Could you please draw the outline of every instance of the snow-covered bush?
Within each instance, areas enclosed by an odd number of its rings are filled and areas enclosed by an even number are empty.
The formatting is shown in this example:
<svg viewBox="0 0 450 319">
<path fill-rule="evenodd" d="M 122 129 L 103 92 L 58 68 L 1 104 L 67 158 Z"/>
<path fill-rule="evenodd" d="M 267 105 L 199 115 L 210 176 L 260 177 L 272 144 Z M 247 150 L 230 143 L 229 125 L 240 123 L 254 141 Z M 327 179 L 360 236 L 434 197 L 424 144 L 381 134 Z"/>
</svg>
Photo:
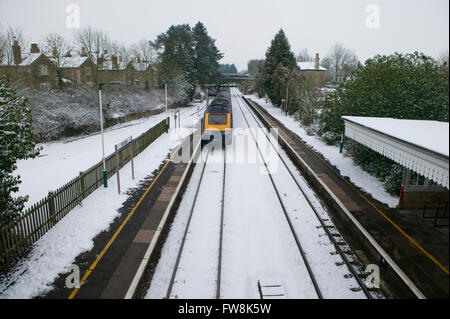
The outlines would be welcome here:
<svg viewBox="0 0 450 319">
<path fill-rule="evenodd" d="M 0 226 L 8 222 L 22 211 L 27 200 L 27 196 L 19 196 L 13 199 L 12 193 L 17 192 L 21 177 L 12 175 L 17 167 L 16 163 L 18 160 L 36 157 L 39 153 L 39 149 L 35 149 L 31 124 L 32 121 L 31 112 L 26 98 L 17 96 L 14 90 L 9 87 L 5 78 L 0 79 Z"/>
</svg>

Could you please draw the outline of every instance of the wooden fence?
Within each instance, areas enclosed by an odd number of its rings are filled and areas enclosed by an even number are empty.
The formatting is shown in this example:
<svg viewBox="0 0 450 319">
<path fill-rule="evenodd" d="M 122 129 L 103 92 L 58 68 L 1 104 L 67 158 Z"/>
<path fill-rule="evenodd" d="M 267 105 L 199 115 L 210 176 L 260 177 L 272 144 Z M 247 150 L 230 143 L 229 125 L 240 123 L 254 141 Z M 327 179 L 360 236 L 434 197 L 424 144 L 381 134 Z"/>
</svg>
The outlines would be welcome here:
<svg viewBox="0 0 450 319">
<path fill-rule="evenodd" d="M 103 162 L 101 161 L 87 170 L 79 173 L 79 175 L 55 191 L 51 192 L 44 198 L 30 207 L 6 225 L 1 226 L 0 231 L 0 270 L 6 270 L 12 262 L 19 257 L 24 255 L 31 246 L 75 207 L 80 204 L 85 198 L 99 187 L 103 185 Z M 147 131 L 132 141 L 134 153 L 134 158 L 165 131 L 166 127 L 165 119 L 158 124 Z M 119 151 L 119 166 L 120 168 L 127 164 L 131 159 L 130 152 L 131 142 L 128 145 Z M 108 178 L 110 178 L 115 172 L 115 152 L 106 158 L 105 162 Z"/>
</svg>

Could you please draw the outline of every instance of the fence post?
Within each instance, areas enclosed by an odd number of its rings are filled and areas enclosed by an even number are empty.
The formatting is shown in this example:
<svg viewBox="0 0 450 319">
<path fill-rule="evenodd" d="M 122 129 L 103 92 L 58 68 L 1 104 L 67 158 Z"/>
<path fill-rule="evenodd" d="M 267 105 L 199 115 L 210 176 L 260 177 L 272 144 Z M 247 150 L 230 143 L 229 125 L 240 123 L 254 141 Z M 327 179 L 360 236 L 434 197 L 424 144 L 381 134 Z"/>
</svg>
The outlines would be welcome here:
<svg viewBox="0 0 450 319">
<path fill-rule="evenodd" d="M 85 198 L 85 189 L 84 176 L 84 172 L 80 172 L 79 174 L 81 189 L 79 205 L 81 206 L 82 204 L 82 202 Z"/>
<path fill-rule="evenodd" d="M 132 177 L 133 181 L 135 177 L 134 174 L 134 145 L 133 147 L 134 141 L 132 137 L 130 145 L 131 161 Z"/>
<path fill-rule="evenodd" d="M 118 194 L 120 194 L 120 186 L 119 167 L 118 149 L 117 144 L 116 143 L 115 148 L 115 156 L 116 172 L 117 178 L 118 190 Z"/>
<path fill-rule="evenodd" d="M 53 224 L 54 225 L 56 224 L 55 213 L 55 208 L 54 193 L 51 191 L 49 191 L 48 196 L 48 202 L 50 214 L 50 217 L 51 221 Z"/>
</svg>

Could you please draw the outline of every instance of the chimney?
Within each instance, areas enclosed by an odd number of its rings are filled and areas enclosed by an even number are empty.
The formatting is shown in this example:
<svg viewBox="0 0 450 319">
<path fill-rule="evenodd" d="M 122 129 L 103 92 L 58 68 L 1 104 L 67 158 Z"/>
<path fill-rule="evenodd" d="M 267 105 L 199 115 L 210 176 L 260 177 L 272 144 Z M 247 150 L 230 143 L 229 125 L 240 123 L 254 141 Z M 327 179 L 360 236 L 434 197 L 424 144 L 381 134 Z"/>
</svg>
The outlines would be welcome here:
<svg viewBox="0 0 450 319">
<path fill-rule="evenodd" d="M 299 55 L 298 58 L 298 62 L 303 62 L 303 59 L 301 55 Z"/>
<path fill-rule="evenodd" d="M 15 39 L 13 46 L 13 52 L 14 60 L 14 64 L 18 65 L 19 64 L 22 62 L 21 52 L 21 48 L 17 41 Z"/>
<path fill-rule="evenodd" d="M 114 55 L 111 56 L 112 68 L 116 68 L 116 69 L 118 68 L 117 57 Z"/>
<path fill-rule="evenodd" d="M 80 56 L 83 57 L 87 57 L 87 55 L 85 47 L 82 47 Z"/>
<path fill-rule="evenodd" d="M 32 43 L 31 46 L 30 53 L 40 53 L 40 48 L 39 50 L 38 44 L 34 43 Z"/>
<path fill-rule="evenodd" d="M 98 68 L 103 68 L 103 56 L 99 57 L 97 59 L 97 64 Z"/>
<path fill-rule="evenodd" d="M 56 47 L 53 47 L 52 52 L 53 57 L 56 58 L 57 58 L 57 51 Z"/>
<path fill-rule="evenodd" d="M 66 57 L 72 57 L 71 53 L 69 50 L 65 56 Z"/>
<path fill-rule="evenodd" d="M 319 55 L 320 54 L 316 53 L 315 62 L 315 69 L 319 69 Z"/>
</svg>

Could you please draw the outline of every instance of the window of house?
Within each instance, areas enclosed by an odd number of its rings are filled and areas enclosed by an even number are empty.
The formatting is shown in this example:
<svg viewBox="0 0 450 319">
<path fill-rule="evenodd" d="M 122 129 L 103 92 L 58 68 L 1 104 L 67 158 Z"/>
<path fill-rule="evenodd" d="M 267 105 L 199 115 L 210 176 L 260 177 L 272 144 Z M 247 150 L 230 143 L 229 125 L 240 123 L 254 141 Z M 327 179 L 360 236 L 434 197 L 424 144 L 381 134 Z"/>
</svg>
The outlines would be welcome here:
<svg viewBox="0 0 450 319">
<path fill-rule="evenodd" d="M 421 186 L 425 185 L 426 179 L 424 176 L 418 174 L 418 173 L 411 171 L 409 177 L 409 179 L 408 184 L 410 185 Z"/>
<path fill-rule="evenodd" d="M 86 74 L 85 72 L 86 76 L 88 76 L 88 77 L 92 75 L 92 72 L 90 68 L 86 68 L 86 72 L 85 70 Z"/>
<path fill-rule="evenodd" d="M 40 69 L 40 75 L 45 76 L 49 75 L 48 74 L 48 70 L 47 66 L 41 66 Z"/>
</svg>

